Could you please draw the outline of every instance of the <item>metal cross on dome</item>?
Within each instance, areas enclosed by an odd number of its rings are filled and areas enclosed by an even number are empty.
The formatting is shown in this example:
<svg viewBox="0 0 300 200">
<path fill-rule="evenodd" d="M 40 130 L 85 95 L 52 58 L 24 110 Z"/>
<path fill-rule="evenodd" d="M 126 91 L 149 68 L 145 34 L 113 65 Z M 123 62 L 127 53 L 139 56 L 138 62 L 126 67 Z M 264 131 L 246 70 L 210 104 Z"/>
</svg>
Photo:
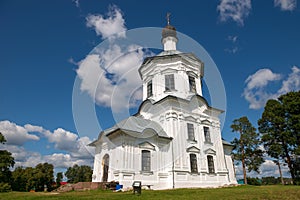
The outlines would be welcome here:
<svg viewBox="0 0 300 200">
<path fill-rule="evenodd" d="M 170 26 L 170 17 L 171 13 L 169 11 L 166 16 L 168 26 L 169 24 Z"/>
</svg>

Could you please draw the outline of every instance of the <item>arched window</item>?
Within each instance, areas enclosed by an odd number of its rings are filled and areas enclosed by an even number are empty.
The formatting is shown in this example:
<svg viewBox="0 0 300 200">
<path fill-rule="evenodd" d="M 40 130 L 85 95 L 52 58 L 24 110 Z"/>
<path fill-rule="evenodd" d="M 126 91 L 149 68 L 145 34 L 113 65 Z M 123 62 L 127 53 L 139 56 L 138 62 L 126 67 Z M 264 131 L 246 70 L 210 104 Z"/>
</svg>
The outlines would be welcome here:
<svg viewBox="0 0 300 200">
<path fill-rule="evenodd" d="M 208 172 L 211 173 L 215 173 L 214 165 L 213 156 L 209 155 L 207 156 L 208 168 Z"/>
<path fill-rule="evenodd" d="M 198 173 L 197 160 L 196 154 L 190 154 L 190 159 L 191 173 Z"/>
<path fill-rule="evenodd" d="M 142 171 L 147 171 L 147 172 L 151 171 L 151 155 L 149 150 L 142 150 Z"/>
</svg>

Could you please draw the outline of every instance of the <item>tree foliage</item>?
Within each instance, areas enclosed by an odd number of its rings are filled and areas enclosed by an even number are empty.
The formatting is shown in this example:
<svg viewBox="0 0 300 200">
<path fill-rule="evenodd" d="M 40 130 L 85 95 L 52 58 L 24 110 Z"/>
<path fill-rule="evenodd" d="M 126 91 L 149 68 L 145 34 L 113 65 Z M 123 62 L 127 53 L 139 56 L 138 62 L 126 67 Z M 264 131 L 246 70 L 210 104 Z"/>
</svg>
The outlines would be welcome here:
<svg viewBox="0 0 300 200">
<path fill-rule="evenodd" d="M 61 182 L 63 178 L 63 173 L 62 172 L 58 172 L 56 176 L 56 184 L 58 188 L 61 184 Z"/>
<path fill-rule="evenodd" d="M 263 152 L 262 150 L 258 148 L 260 144 L 259 135 L 256 131 L 255 126 L 254 128 L 246 116 L 234 120 L 232 125 L 231 126 L 232 131 L 234 132 L 238 132 L 240 135 L 239 139 L 235 138 L 232 143 L 234 146 L 234 159 L 242 162 L 243 171 L 244 179 L 244 183 L 247 184 L 246 169 L 247 168 L 249 172 L 254 171 L 259 172 L 259 168 L 260 166 L 264 161 L 263 156 Z"/>
<path fill-rule="evenodd" d="M 65 175 L 68 179 L 68 182 L 71 183 L 83 182 L 87 182 L 91 181 L 93 172 L 90 166 L 85 166 L 87 165 L 78 166 L 76 163 L 73 167 L 69 167 L 65 173 Z"/>
<path fill-rule="evenodd" d="M 18 167 L 12 172 L 12 189 L 15 191 L 28 191 L 32 190 L 39 191 L 44 191 L 45 186 L 46 186 L 48 191 L 52 191 L 52 184 L 54 179 L 53 174 L 53 165 L 51 164 L 45 163 L 41 164 L 40 162 L 35 168 L 29 167 L 26 168 Z"/>
<path fill-rule="evenodd" d="M 295 172 L 299 171 L 298 166 L 295 161 L 299 155 L 300 151 L 299 147 L 300 141 L 300 91 L 296 92 L 290 92 L 281 96 L 276 100 L 272 99 L 268 101 L 264 109 L 262 116 L 258 121 L 259 130 L 262 136 L 262 140 L 267 153 L 270 156 L 277 159 L 282 159 L 288 165 L 293 181 L 297 178 L 299 178 Z"/>
<path fill-rule="evenodd" d="M 15 163 L 14 159 L 12 155 L 9 151 L 5 150 L 0 150 L 0 183 L 4 183 L 2 185 L 8 184 L 10 188 L 11 177 L 11 174 L 10 167 L 13 167 Z M 7 141 L 6 140 L 2 133 L 0 131 L 0 143 L 3 144 Z"/>
</svg>

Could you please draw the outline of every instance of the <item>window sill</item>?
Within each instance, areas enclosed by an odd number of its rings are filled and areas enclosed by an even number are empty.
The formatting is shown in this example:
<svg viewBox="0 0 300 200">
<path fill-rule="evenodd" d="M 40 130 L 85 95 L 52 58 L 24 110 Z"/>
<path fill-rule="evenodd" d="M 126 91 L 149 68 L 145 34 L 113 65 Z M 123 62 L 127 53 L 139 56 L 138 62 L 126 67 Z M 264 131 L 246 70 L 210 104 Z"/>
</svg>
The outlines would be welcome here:
<svg viewBox="0 0 300 200">
<path fill-rule="evenodd" d="M 213 143 L 208 141 L 204 141 L 205 144 L 213 145 Z"/>
<path fill-rule="evenodd" d="M 166 93 L 177 92 L 179 90 L 173 89 L 169 90 L 165 90 L 164 93 Z"/>
<path fill-rule="evenodd" d="M 192 144 L 196 144 L 197 142 L 197 140 L 195 140 L 187 139 L 188 142 Z"/>
<path fill-rule="evenodd" d="M 140 171 L 140 174 L 147 175 L 153 175 L 153 171 Z"/>
</svg>

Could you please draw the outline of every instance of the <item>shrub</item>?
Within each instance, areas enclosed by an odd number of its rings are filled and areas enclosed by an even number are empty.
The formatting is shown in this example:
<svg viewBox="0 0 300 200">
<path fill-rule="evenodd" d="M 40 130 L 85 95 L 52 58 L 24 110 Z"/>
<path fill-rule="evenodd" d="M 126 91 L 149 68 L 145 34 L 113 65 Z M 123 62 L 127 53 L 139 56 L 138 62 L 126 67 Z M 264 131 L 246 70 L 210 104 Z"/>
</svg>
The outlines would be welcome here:
<svg viewBox="0 0 300 200">
<path fill-rule="evenodd" d="M 10 184 L 6 183 L 2 183 L 1 181 L 0 186 L 0 192 L 7 192 L 11 191 L 11 187 Z"/>
</svg>

